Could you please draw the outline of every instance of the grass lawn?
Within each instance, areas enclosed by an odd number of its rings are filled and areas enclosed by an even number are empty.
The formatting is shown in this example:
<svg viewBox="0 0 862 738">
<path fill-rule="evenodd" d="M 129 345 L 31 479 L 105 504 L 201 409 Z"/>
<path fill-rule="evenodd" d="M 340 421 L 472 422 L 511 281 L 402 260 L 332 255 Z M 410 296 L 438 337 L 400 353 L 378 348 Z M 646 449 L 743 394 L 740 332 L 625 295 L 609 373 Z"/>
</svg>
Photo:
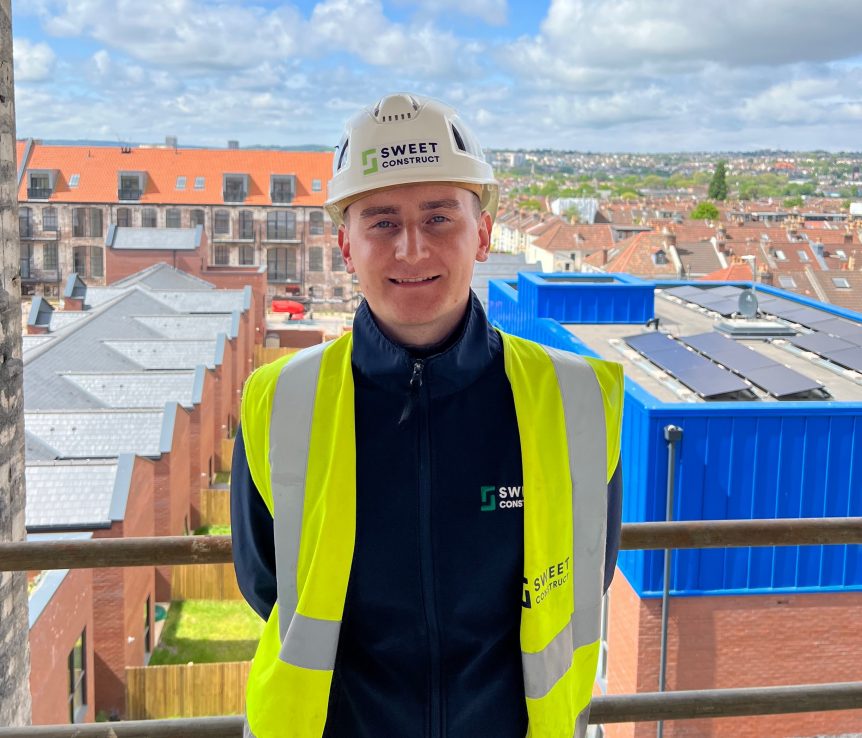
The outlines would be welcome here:
<svg viewBox="0 0 862 738">
<path fill-rule="evenodd" d="M 231 535 L 231 525 L 209 525 L 198 528 L 194 532 L 195 535 Z"/>
<path fill-rule="evenodd" d="M 150 665 L 201 663 L 248 660 L 252 658 L 264 626 L 263 620 L 243 601 L 224 601 L 191 600 L 174 602 L 171 606 L 159 644 L 151 655 Z"/>
</svg>

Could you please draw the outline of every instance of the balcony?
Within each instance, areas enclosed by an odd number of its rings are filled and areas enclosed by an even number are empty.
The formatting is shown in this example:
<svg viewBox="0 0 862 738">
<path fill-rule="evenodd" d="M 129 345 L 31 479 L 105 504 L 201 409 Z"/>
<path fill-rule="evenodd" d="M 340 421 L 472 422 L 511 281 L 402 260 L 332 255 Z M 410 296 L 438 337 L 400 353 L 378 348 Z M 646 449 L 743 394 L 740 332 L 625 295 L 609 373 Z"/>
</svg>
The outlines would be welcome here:
<svg viewBox="0 0 862 738">
<path fill-rule="evenodd" d="M 45 200 L 49 199 L 52 193 L 52 188 L 36 187 L 29 187 L 27 190 L 27 198 L 33 200 Z"/>
<path fill-rule="evenodd" d="M 120 188 L 118 191 L 118 199 L 121 201 L 138 201 L 141 199 L 142 191 L 140 188 Z"/>
<path fill-rule="evenodd" d="M 247 193 L 245 190 L 237 189 L 225 189 L 223 192 L 223 198 L 224 202 L 232 202 L 237 203 L 242 202 L 246 199 Z"/>
</svg>

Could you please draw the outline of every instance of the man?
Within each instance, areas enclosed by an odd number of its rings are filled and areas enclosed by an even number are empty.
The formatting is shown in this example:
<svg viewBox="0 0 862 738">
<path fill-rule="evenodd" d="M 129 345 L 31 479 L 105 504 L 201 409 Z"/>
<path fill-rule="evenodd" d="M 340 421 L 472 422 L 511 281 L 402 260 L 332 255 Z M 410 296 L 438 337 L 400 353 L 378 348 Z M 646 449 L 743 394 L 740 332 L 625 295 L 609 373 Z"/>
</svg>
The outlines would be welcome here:
<svg viewBox="0 0 862 738">
<path fill-rule="evenodd" d="M 393 94 L 352 119 L 337 150 L 327 204 L 348 270 L 358 276 L 365 299 L 355 315 L 353 334 L 261 368 L 246 382 L 232 474 L 232 528 L 237 576 L 245 597 L 267 622 L 249 677 L 247 700 L 248 735 L 310 738 L 558 738 L 584 735 L 598 656 L 600 601 L 614 571 L 619 530 L 620 480 L 618 467 L 622 380 L 620 366 L 560 352 L 493 330 L 469 286 L 474 262 L 487 260 L 499 189 L 476 141 L 451 108 L 432 100 Z"/>
</svg>

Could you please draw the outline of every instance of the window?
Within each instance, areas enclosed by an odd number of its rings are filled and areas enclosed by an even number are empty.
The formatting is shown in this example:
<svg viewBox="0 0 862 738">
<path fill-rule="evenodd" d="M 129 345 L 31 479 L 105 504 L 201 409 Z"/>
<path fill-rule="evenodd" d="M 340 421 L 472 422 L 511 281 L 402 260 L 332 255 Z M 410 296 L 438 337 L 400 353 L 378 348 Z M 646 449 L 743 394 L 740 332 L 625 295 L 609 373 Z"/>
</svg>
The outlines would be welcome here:
<svg viewBox="0 0 862 738">
<path fill-rule="evenodd" d="M 787 288 L 794 288 L 797 286 L 795 281 L 792 276 L 779 276 L 779 282 L 782 287 Z"/>
<path fill-rule="evenodd" d="M 103 214 L 101 209 L 94 208 L 90 208 L 88 213 L 89 219 L 89 228 L 88 235 L 91 237 L 101 237 L 103 234 Z"/>
<path fill-rule="evenodd" d="M 294 211 L 271 211 L 267 213 L 267 239 L 272 240 L 291 240 L 296 238 L 296 219 Z"/>
<path fill-rule="evenodd" d="M 82 247 L 73 247 L 73 272 L 79 275 L 86 275 L 86 256 L 87 248 L 83 245 Z"/>
<path fill-rule="evenodd" d="M 145 657 L 151 653 L 152 649 L 152 639 L 151 634 L 152 630 L 151 611 L 151 597 L 147 596 L 145 604 L 143 638 Z"/>
<path fill-rule="evenodd" d="M 336 298 L 343 298 L 344 294 L 344 288 L 339 286 L 333 288 L 333 296 Z"/>
<path fill-rule="evenodd" d="M 230 213 L 226 210 L 216 210 L 214 216 L 214 234 L 225 235 L 230 233 Z"/>
<path fill-rule="evenodd" d="M 47 271 L 56 271 L 58 268 L 58 243 L 47 243 L 43 245 L 43 269 Z"/>
<path fill-rule="evenodd" d="M 289 203 L 293 200 L 294 186 L 294 178 L 291 176 L 273 176 L 271 179 L 271 199 L 273 203 Z"/>
<path fill-rule="evenodd" d="M 783 261 L 788 259 L 783 251 L 784 250 L 777 249 L 775 251 L 775 255 L 778 260 Z"/>
<path fill-rule="evenodd" d="M 268 280 L 273 282 L 282 281 L 296 280 L 296 248 L 269 248 L 267 251 L 267 264 Z"/>
<path fill-rule="evenodd" d="M 322 187 L 322 183 L 321 179 L 313 179 L 312 182 L 312 190 L 313 192 L 317 192 L 321 191 Z"/>
<path fill-rule="evenodd" d="M 44 173 L 30 175 L 30 182 L 27 194 L 28 198 L 35 199 L 49 199 L 52 193 L 50 178 L 48 174 Z"/>
<path fill-rule="evenodd" d="M 181 228 L 181 211 L 177 208 L 169 208 L 166 212 L 166 227 L 171 228 Z"/>
<path fill-rule="evenodd" d="M 331 264 L 330 269 L 334 272 L 341 272 L 345 271 L 346 267 L 340 248 L 336 247 L 331 247 Z"/>
<path fill-rule="evenodd" d="M 32 220 L 31 209 L 26 206 L 19 207 L 19 238 L 28 238 L 32 237 Z"/>
<path fill-rule="evenodd" d="M 667 259 L 665 251 L 660 249 L 655 253 L 654 258 L 655 256 L 654 263 L 657 265 L 663 265 L 667 264 Z"/>
<path fill-rule="evenodd" d="M 797 253 L 800 261 L 803 262 L 809 262 L 810 260 L 807 252 L 803 250 L 798 250 Z"/>
<path fill-rule="evenodd" d="M 72 212 L 73 230 L 73 237 L 83 237 L 85 234 L 86 212 L 86 208 L 74 208 Z"/>
<path fill-rule="evenodd" d="M 148 227 L 152 228 L 157 227 L 157 212 L 155 208 L 144 208 L 142 211 L 142 227 Z"/>
<path fill-rule="evenodd" d="M 185 190 L 186 186 L 186 182 L 187 180 L 185 176 L 178 176 L 176 180 L 176 190 Z"/>
<path fill-rule="evenodd" d="M 309 256 L 308 269 L 311 272 L 322 272 L 324 268 L 323 265 L 323 247 L 310 247 L 308 251 Z"/>
<path fill-rule="evenodd" d="M 255 251 L 254 246 L 244 245 L 240 247 L 239 258 L 239 264 L 245 266 L 254 265 L 255 261 Z"/>
<path fill-rule="evenodd" d="M 195 177 L 194 184 L 194 190 L 203 190 L 205 186 L 205 177 L 199 176 Z"/>
<path fill-rule="evenodd" d="M 133 201 L 140 200 L 143 188 L 143 177 L 138 174 L 120 174 L 119 179 L 119 184 L 118 199 L 122 201 Z"/>
<path fill-rule="evenodd" d="M 116 225 L 122 227 L 130 227 L 132 224 L 132 216 L 130 208 L 122 207 L 117 209 L 116 214 Z"/>
<path fill-rule="evenodd" d="M 323 220 L 323 213 L 319 211 L 314 211 L 310 213 L 309 220 L 309 235 L 323 235 L 324 231 Z"/>
<path fill-rule="evenodd" d="M 225 175 L 223 183 L 223 198 L 225 202 L 240 202 L 244 201 L 247 191 L 245 175 Z"/>
<path fill-rule="evenodd" d="M 205 224 L 205 211 L 201 209 L 194 209 L 190 211 L 190 223 L 191 227 L 202 226 Z"/>
<path fill-rule="evenodd" d="M 43 231 L 56 231 L 59 229 L 58 224 L 58 217 L 56 208 L 52 207 L 47 207 L 42 210 L 42 227 Z"/>
<path fill-rule="evenodd" d="M 68 657 L 69 693 L 68 697 L 69 709 L 69 718 L 71 723 L 81 722 L 85 716 L 87 704 L 86 681 L 86 631 L 85 629 L 75 643 Z"/>
<path fill-rule="evenodd" d="M 69 180 L 69 187 L 74 189 L 78 187 L 79 183 L 80 175 L 78 174 L 72 174 Z"/>
<path fill-rule="evenodd" d="M 846 260 L 847 256 L 845 251 L 841 249 L 836 249 L 836 254 L 839 259 Z"/>
<path fill-rule="evenodd" d="M 253 225 L 253 212 L 248 210 L 244 210 L 239 212 L 239 238 L 246 239 L 250 239 L 254 238 Z"/>
<path fill-rule="evenodd" d="M 230 247 L 224 244 L 218 244 L 214 246 L 214 263 L 217 265 L 228 265 L 230 261 Z"/>
<path fill-rule="evenodd" d="M 90 249 L 90 269 L 92 277 L 103 277 L 104 275 L 103 249 L 98 246 L 92 246 Z"/>
<path fill-rule="evenodd" d="M 850 283 L 846 278 L 842 277 L 832 277 L 832 282 L 836 288 L 845 289 L 850 289 Z"/>
</svg>

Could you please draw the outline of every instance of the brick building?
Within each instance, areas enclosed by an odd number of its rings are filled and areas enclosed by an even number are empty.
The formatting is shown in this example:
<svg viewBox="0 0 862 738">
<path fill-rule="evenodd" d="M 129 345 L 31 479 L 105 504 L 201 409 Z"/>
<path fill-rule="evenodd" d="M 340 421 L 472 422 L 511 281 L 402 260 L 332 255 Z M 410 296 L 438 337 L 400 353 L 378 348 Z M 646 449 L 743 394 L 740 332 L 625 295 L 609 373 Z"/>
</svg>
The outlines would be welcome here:
<svg viewBox="0 0 862 738">
<path fill-rule="evenodd" d="M 50 146 L 31 139 L 18 142 L 18 188 L 22 283 L 30 293 L 59 297 L 68 274 L 77 273 L 87 284 L 102 285 L 111 282 L 114 272 L 109 262 L 111 228 L 200 229 L 207 240 L 198 254 L 206 266 L 221 269 L 259 267 L 266 269 L 267 293 L 303 295 L 321 309 L 341 310 L 352 303 L 354 283 L 345 270 L 334 229 L 323 208 L 332 162 L 331 152 L 291 152 L 237 149 L 188 149 L 169 146 L 145 147 Z M 187 269 L 190 265 L 180 256 L 176 266 Z M 147 266 L 138 258 L 137 269 Z"/>
<path fill-rule="evenodd" d="M 212 284 L 161 263 L 105 287 L 87 285 L 75 274 L 68 279 L 66 311 L 56 310 L 40 296 L 34 299 L 24 340 L 26 469 L 28 486 L 27 527 L 29 534 L 89 531 L 95 537 L 182 535 L 199 524 L 201 489 L 210 486 L 222 444 L 236 426 L 240 391 L 251 365 L 254 346 L 262 341 L 257 307 L 263 303 L 262 289 L 215 289 Z M 34 716 L 41 722 L 67 722 L 71 716 L 57 700 L 68 669 L 69 646 L 84 634 L 83 661 L 87 675 L 86 706 L 71 717 L 89 721 L 98 710 L 109 716 L 124 714 L 126 667 L 146 664 L 151 648 L 155 604 L 171 599 L 171 567 L 93 570 L 88 580 L 73 572 L 52 590 L 37 589 L 40 615 L 32 627 Z M 91 622 L 82 628 L 78 616 L 64 620 L 62 613 L 75 586 L 81 590 L 78 606 L 84 610 L 89 597 Z"/>
</svg>

